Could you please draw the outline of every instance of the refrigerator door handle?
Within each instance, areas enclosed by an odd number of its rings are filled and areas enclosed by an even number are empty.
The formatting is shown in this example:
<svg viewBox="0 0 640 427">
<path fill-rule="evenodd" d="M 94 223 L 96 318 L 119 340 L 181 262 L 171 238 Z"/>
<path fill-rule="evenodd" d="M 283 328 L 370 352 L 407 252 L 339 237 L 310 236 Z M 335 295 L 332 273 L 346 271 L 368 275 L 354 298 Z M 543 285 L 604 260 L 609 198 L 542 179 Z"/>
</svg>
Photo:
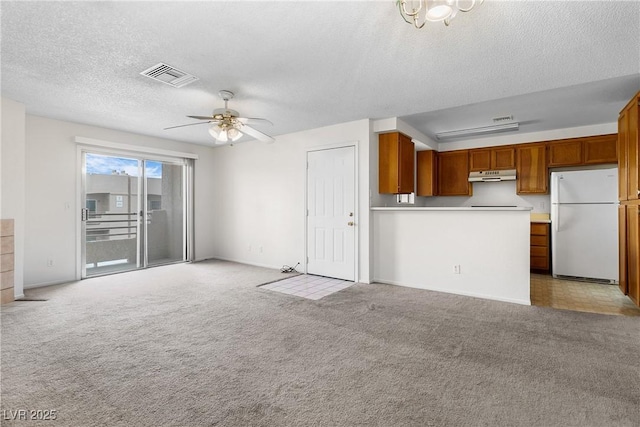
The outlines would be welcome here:
<svg viewBox="0 0 640 427">
<path fill-rule="evenodd" d="M 555 208 L 554 212 L 554 216 L 553 220 L 555 231 L 558 232 L 559 230 L 559 206 L 556 205 Z"/>
</svg>

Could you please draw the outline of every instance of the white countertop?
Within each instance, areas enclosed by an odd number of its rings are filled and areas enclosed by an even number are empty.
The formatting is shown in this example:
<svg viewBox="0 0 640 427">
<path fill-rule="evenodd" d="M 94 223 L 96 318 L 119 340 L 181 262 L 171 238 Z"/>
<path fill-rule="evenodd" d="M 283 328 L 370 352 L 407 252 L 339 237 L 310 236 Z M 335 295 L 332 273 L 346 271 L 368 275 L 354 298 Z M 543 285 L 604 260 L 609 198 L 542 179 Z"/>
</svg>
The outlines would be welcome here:
<svg viewBox="0 0 640 427">
<path fill-rule="evenodd" d="M 370 210 L 375 211 L 531 211 L 532 207 L 410 207 L 396 206 L 394 207 L 371 207 Z"/>
</svg>

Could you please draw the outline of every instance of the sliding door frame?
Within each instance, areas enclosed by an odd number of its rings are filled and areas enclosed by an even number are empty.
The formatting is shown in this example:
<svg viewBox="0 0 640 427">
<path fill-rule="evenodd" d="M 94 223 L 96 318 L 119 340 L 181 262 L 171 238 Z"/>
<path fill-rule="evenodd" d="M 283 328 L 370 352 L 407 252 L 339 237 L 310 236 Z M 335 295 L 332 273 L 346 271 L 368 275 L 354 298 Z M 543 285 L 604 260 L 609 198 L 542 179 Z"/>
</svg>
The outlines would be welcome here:
<svg viewBox="0 0 640 427">
<path fill-rule="evenodd" d="M 146 221 L 148 208 L 147 204 L 146 161 L 156 161 L 176 165 L 182 165 L 183 217 L 182 231 L 183 237 L 182 249 L 183 253 L 183 259 L 174 263 L 190 262 L 195 259 L 194 230 L 194 177 L 195 161 L 199 157 L 191 153 L 183 153 L 166 150 L 148 149 L 144 147 L 134 147 L 122 144 L 81 137 L 76 137 L 77 149 L 77 162 L 78 178 L 76 188 L 77 199 L 76 232 L 76 279 L 78 280 L 86 278 L 85 250 L 86 240 L 83 230 L 82 210 L 86 205 L 86 174 L 85 155 L 88 153 L 115 157 L 119 156 L 142 161 L 142 172 L 138 179 L 138 194 L 143 202 L 138 207 Z M 137 268 L 148 268 L 147 233 L 146 226 L 141 226 L 142 221 L 138 221 L 138 232 L 143 234 L 145 250 L 140 247 L 141 243 L 139 238 L 137 245 L 138 254 L 142 254 L 141 265 Z M 152 267 L 165 264 L 153 264 Z"/>
</svg>

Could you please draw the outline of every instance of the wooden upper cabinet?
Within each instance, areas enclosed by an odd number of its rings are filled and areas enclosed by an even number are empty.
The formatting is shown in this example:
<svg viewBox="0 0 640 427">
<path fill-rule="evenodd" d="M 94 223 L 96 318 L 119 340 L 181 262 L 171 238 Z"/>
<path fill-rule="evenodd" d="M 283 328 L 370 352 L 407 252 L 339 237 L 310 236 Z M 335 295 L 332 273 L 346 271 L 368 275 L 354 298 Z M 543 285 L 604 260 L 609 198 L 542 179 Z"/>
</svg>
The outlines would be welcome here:
<svg viewBox="0 0 640 427">
<path fill-rule="evenodd" d="M 417 157 L 417 172 L 416 170 L 417 177 L 416 179 L 417 183 L 416 196 L 433 196 L 437 195 L 437 174 L 438 170 L 437 167 L 438 153 L 433 150 L 427 150 L 425 151 L 419 151 L 416 153 Z"/>
<path fill-rule="evenodd" d="M 509 169 L 513 169 L 516 167 L 515 154 L 515 147 L 503 147 L 501 148 L 496 148 L 492 150 L 492 169 L 500 170 Z"/>
<path fill-rule="evenodd" d="M 379 135 L 379 193 L 384 194 L 408 194 L 414 192 L 414 144 L 408 136 L 398 132 Z"/>
<path fill-rule="evenodd" d="M 583 140 L 583 148 L 584 164 L 590 164 L 617 163 L 618 156 L 617 153 L 617 146 L 618 134 L 611 134 L 609 135 L 603 135 L 585 138 Z"/>
<path fill-rule="evenodd" d="M 636 100 L 629 109 L 629 113 L 627 133 L 627 174 L 628 178 L 627 191 L 627 200 L 638 200 L 640 193 L 640 176 L 639 169 L 640 157 L 639 122 L 639 110 L 638 103 L 640 100 L 640 93 L 636 96 Z"/>
<path fill-rule="evenodd" d="M 491 169 L 491 149 L 474 149 L 469 151 L 469 171 L 485 171 Z"/>
<path fill-rule="evenodd" d="M 438 153 L 438 174 L 437 178 L 438 192 L 438 196 L 468 196 L 472 195 L 472 189 L 468 180 L 469 172 L 469 150 L 456 150 L 458 151 L 442 152 Z"/>
<path fill-rule="evenodd" d="M 628 111 L 623 110 L 619 116 L 618 125 L 618 181 L 619 201 L 625 201 L 628 197 L 628 118 Z"/>
<path fill-rule="evenodd" d="M 474 149 L 469 151 L 469 163 L 470 171 L 481 171 L 492 170 L 515 169 L 515 149 L 512 147 L 494 147 L 496 148 L 484 149 Z"/>
<path fill-rule="evenodd" d="M 548 142 L 548 153 L 549 159 L 548 166 L 553 167 L 574 166 L 596 164 L 616 163 L 618 158 L 617 153 L 617 134 L 604 135 L 575 138 Z"/>
<path fill-rule="evenodd" d="M 619 117 L 618 126 L 618 163 L 619 185 L 619 199 L 622 201 L 628 201 L 638 200 L 640 193 L 640 181 L 639 164 L 640 160 L 639 120 L 639 112 L 640 92 L 638 92 L 621 112 Z"/>
<path fill-rule="evenodd" d="M 563 142 L 558 142 L 556 141 L 548 143 L 549 157 L 548 167 L 570 166 L 579 165 L 583 163 L 583 157 L 582 142 L 578 139 L 574 139 Z"/>
<path fill-rule="evenodd" d="M 546 147 L 545 143 L 536 143 L 532 144 L 526 144 L 516 148 L 516 166 L 517 180 L 516 182 L 517 194 L 546 194 L 548 191 L 548 181 L 549 181 L 546 157 Z"/>
</svg>

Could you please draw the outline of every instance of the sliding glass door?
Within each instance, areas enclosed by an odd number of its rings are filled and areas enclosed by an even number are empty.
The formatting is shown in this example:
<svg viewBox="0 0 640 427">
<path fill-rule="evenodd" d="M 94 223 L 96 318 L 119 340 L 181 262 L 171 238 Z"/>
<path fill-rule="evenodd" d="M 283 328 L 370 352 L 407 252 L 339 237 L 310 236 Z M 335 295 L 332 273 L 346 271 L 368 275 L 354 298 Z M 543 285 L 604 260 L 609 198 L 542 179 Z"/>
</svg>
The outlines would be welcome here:
<svg viewBox="0 0 640 427">
<path fill-rule="evenodd" d="M 98 153 L 83 152 L 82 231 L 82 278 L 132 270 L 163 264 L 186 261 L 188 257 L 187 244 L 187 162 L 181 159 L 169 160 L 149 159 Z"/>
<path fill-rule="evenodd" d="M 147 254 L 146 262 L 149 266 L 184 261 L 186 254 L 185 225 L 185 206 L 184 165 L 159 162 L 145 161 L 145 176 L 147 220 L 144 228 L 146 239 L 145 245 Z"/>
</svg>

